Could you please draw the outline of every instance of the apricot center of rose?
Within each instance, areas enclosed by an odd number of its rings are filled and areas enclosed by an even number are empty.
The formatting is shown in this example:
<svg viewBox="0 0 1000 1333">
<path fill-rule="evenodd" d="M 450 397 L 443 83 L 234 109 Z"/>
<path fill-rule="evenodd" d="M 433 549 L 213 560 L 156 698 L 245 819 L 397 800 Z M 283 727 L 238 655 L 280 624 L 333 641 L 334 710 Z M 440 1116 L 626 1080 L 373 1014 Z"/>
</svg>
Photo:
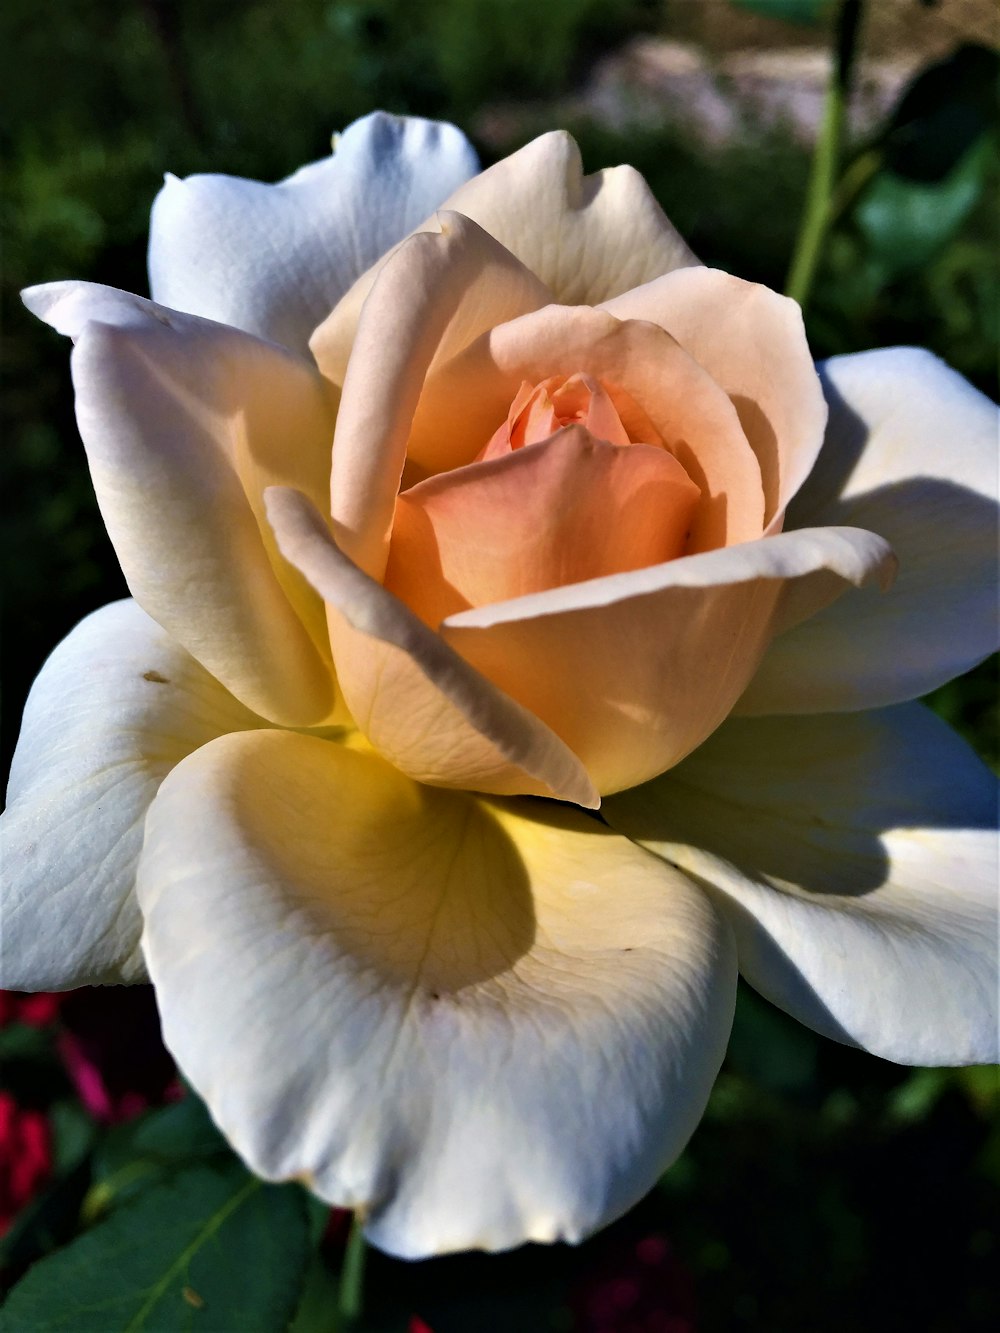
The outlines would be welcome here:
<svg viewBox="0 0 1000 1333">
<path fill-rule="evenodd" d="M 432 477 L 405 490 L 397 498 L 384 585 L 432 627 L 461 610 L 662 563 L 684 555 L 700 490 L 675 457 L 659 442 L 631 439 L 607 387 L 589 375 L 581 373 L 522 383 L 505 418 L 472 463 Z"/>
<path fill-rule="evenodd" d="M 607 391 L 599 381 L 581 372 L 569 377 L 552 376 L 533 386 L 526 381 L 522 383 L 510 407 L 506 421 L 499 427 L 476 460 L 481 461 L 502 456 L 512 450 L 547 439 L 561 428 L 573 424 L 581 424 L 597 439 L 616 445 L 627 445 L 634 442 L 629 436 Z"/>
</svg>

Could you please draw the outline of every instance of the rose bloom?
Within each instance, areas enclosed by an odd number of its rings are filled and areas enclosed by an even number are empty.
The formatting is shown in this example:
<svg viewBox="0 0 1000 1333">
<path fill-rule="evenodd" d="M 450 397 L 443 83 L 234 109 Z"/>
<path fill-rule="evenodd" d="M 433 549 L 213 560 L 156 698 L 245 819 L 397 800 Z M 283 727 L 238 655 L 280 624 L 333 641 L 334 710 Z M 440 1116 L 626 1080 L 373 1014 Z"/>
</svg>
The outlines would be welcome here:
<svg viewBox="0 0 1000 1333">
<path fill-rule="evenodd" d="M 814 369 L 797 305 L 764 288 L 699 265 L 630 167 L 584 177 L 572 139 L 549 133 L 480 175 L 468 143 L 451 127 L 374 115 L 349 127 L 330 156 L 273 187 L 217 175 L 167 181 L 151 216 L 151 300 L 76 281 L 28 290 L 28 308 L 72 339 L 78 419 L 103 516 L 135 599 L 98 609 L 53 652 L 29 697 L 5 822 L 4 985 L 25 989 L 153 979 L 168 1047 L 238 1153 L 265 1179 L 299 1179 L 330 1204 L 362 1210 L 372 1242 L 400 1256 L 582 1237 L 629 1208 L 679 1154 L 701 1115 L 728 1041 L 738 969 L 758 991 L 815 1030 L 899 1063 L 986 1062 L 996 1052 L 995 782 L 966 745 L 913 699 L 975 664 L 995 647 L 995 408 L 929 353 L 901 348 L 838 358 Z"/>
</svg>

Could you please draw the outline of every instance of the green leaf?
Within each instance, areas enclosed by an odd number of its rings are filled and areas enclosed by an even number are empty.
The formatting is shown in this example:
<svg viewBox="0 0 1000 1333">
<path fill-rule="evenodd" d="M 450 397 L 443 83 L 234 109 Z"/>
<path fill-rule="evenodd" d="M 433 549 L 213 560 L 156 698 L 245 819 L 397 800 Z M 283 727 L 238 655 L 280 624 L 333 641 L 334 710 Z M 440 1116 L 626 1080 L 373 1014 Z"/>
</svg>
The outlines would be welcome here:
<svg viewBox="0 0 1000 1333">
<path fill-rule="evenodd" d="M 147 1158 L 166 1163 L 195 1160 L 229 1151 L 226 1142 L 214 1124 L 205 1104 L 193 1093 L 188 1093 L 182 1100 L 150 1112 L 111 1131 L 98 1153 L 95 1168 L 99 1177 L 115 1172 L 138 1158 Z"/>
<path fill-rule="evenodd" d="M 341 1333 L 343 1322 L 338 1311 L 340 1288 L 338 1278 L 332 1271 L 321 1253 L 315 1253 L 302 1285 L 301 1298 L 288 1333 Z"/>
<path fill-rule="evenodd" d="M 22 1023 L 14 1022 L 0 1029 L 0 1060 L 4 1063 L 17 1060 L 41 1061 L 51 1058 L 53 1045 L 50 1032 L 44 1028 Z"/>
<path fill-rule="evenodd" d="M 53 1166 L 54 1173 L 61 1174 L 75 1168 L 91 1150 L 97 1131 L 96 1124 L 81 1104 L 73 1099 L 55 1102 L 48 1110 L 50 1130 L 52 1138 Z"/>
<path fill-rule="evenodd" d="M 309 1252 L 304 1194 L 297 1185 L 272 1186 L 260 1182 L 234 1159 L 222 1164 L 191 1166 L 120 1206 L 105 1220 L 61 1250 L 38 1262 L 11 1292 L 2 1310 L 4 1333 L 189 1333 L 200 1328 L 209 1333 L 240 1329 L 240 1333 L 283 1333 L 294 1313 Z"/>
<path fill-rule="evenodd" d="M 871 253 L 887 278 L 922 268 L 952 238 L 978 201 L 984 187 L 993 142 L 991 136 L 983 135 L 941 180 L 929 183 L 905 178 L 886 170 L 874 178 L 854 210 L 857 224 L 868 244 Z"/>
<path fill-rule="evenodd" d="M 889 170 L 902 178 L 929 183 L 942 180 L 970 147 L 997 125 L 997 83 L 1000 78 L 1000 53 L 983 46 L 965 44 L 946 58 L 921 70 L 905 90 L 880 136 L 882 149 Z"/>
<path fill-rule="evenodd" d="M 135 1120 L 112 1129 L 95 1152 L 93 1172 L 94 1182 L 85 1202 L 83 1211 L 86 1222 L 94 1222 L 110 1209 L 191 1164 L 216 1156 L 229 1156 L 230 1149 L 215 1126 L 204 1103 L 191 1092 L 181 1101 L 147 1113 Z"/>
<path fill-rule="evenodd" d="M 732 0 L 737 6 L 768 18 L 812 26 L 822 23 L 829 15 L 833 6 L 833 0 Z"/>
<path fill-rule="evenodd" d="M 0 1273 L 2 1280 L 1 1292 L 23 1274 L 28 1267 L 68 1242 L 76 1232 L 82 1202 L 90 1181 L 89 1164 L 82 1159 L 74 1168 L 56 1176 L 20 1210 L 0 1242 Z"/>
</svg>

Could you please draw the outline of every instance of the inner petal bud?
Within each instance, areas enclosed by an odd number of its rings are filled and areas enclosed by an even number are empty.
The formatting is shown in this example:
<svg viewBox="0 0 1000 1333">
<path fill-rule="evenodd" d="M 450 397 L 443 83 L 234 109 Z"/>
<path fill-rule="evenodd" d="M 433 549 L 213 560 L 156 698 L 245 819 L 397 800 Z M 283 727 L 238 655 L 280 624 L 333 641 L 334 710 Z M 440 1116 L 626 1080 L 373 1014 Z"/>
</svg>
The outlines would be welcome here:
<svg viewBox="0 0 1000 1333">
<path fill-rule="evenodd" d="M 621 446 L 633 443 L 610 396 L 602 384 L 587 373 L 578 373 L 571 376 L 552 376 L 533 386 L 527 380 L 522 383 L 511 405 L 507 418 L 477 457 L 477 462 L 502 456 L 514 449 L 541 442 L 565 426 L 580 424 L 596 439 Z"/>
<path fill-rule="evenodd" d="M 596 438 L 582 424 L 558 426 L 538 443 L 518 447 L 507 441 L 502 453 L 423 481 L 398 496 L 384 585 L 433 627 L 460 610 L 665 562 L 684 554 L 699 490 L 678 461 L 662 447 L 640 443 L 612 444 Z M 564 384 L 545 394 L 553 410 L 569 410 L 577 393 L 590 392 L 583 409 L 589 412 L 596 396 L 583 384 L 560 396 Z M 541 413 L 549 410 L 538 390 L 532 390 L 513 417 L 515 432 L 532 401 Z"/>
</svg>

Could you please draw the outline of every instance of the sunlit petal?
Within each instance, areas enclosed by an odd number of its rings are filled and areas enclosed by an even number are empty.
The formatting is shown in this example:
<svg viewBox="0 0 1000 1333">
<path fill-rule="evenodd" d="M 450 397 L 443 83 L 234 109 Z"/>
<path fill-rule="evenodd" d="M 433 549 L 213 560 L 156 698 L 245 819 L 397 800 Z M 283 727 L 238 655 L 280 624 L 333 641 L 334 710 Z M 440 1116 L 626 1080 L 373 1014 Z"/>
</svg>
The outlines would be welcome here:
<svg viewBox="0 0 1000 1333">
<path fill-rule="evenodd" d="M 504 794 L 534 794 L 556 797 L 594 808 L 600 800 L 579 760 L 545 724 L 481 676 L 393 595 L 361 571 L 337 547 L 320 515 L 300 493 L 275 487 L 267 493 L 268 509 L 282 553 L 303 573 L 327 602 L 336 663 L 345 700 L 359 727 L 377 749 L 403 771 L 420 781 Z"/>
<path fill-rule="evenodd" d="M 705 896 L 678 873 L 578 812 L 535 802 L 496 803 L 416 785 L 377 758 L 299 734 L 270 732 L 206 745 L 167 780 L 150 812 L 138 886 L 146 925 L 143 941 L 169 1047 L 238 1152 L 265 1179 L 303 1179 L 322 1199 L 361 1210 L 370 1239 L 393 1254 L 411 1257 L 471 1248 L 504 1249 L 526 1240 L 578 1239 L 631 1206 L 680 1151 L 700 1116 L 723 1053 L 733 1009 L 735 966 L 729 933 Z"/>
<path fill-rule="evenodd" d="M 891 578 L 893 559 L 882 539 L 861 530 L 829 528 L 786 534 L 458 613 L 445 620 L 440 633 L 474 667 L 551 727 L 583 762 L 597 789 L 605 793 L 631 787 L 678 762 L 723 722 L 749 681 L 773 635 L 841 594 L 849 585 Z"/>
<path fill-rule="evenodd" d="M 247 706 L 283 725 L 318 725 L 330 718 L 335 696 L 322 603 L 304 579 L 279 556 L 263 508 L 262 490 L 271 483 L 294 484 L 325 509 L 336 398 L 324 380 L 308 364 L 280 348 L 221 325 L 174 312 L 128 294 L 92 284 L 67 282 L 29 289 L 23 296 L 30 310 L 75 341 L 73 364 L 77 416 L 102 514 L 132 593 L 145 610 Z"/>
<path fill-rule="evenodd" d="M 476 155 L 463 135 L 451 125 L 377 112 L 353 123 L 337 140 L 334 155 L 305 167 L 275 186 L 223 175 L 168 176 L 152 211 L 149 256 L 151 291 L 157 302 L 222 322 L 305 353 L 310 334 L 359 275 L 431 213 L 454 188 L 477 171 Z"/>
</svg>

